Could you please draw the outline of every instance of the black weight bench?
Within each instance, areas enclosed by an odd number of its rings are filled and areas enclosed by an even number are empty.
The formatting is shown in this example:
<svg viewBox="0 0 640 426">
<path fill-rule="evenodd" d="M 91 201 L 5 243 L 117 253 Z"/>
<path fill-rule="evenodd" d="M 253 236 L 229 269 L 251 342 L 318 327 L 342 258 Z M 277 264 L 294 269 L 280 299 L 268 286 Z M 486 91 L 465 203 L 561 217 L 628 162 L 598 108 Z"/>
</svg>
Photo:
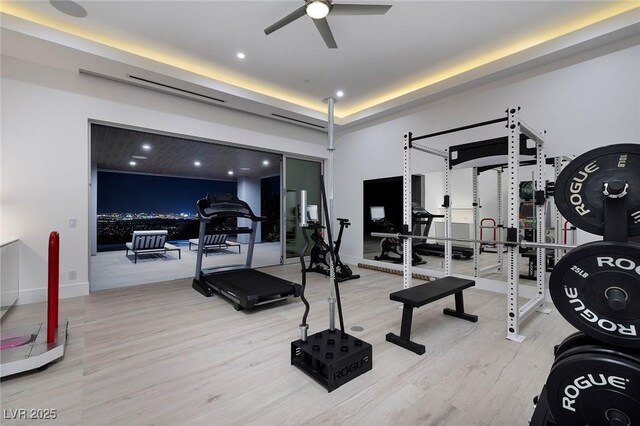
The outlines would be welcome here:
<svg viewBox="0 0 640 426">
<path fill-rule="evenodd" d="M 471 280 L 448 276 L 440 279 L 395 292 L 390 294 L 390 300 L 404 303 L 403 310 L 400 337 L 393 333 L 386 334 L 386 340 L 397 345 L 421 355 L 425 353 L 425 346 L 414 342 L 410 340 L 412 317 L 413 309 L 453 294 L 455 295 L 455 311 L 446 307 L 442 313 L 477 323 L 478 317 L 464 312 L 463 290 L 476 285 L 475 281 Z"/>
</svg>

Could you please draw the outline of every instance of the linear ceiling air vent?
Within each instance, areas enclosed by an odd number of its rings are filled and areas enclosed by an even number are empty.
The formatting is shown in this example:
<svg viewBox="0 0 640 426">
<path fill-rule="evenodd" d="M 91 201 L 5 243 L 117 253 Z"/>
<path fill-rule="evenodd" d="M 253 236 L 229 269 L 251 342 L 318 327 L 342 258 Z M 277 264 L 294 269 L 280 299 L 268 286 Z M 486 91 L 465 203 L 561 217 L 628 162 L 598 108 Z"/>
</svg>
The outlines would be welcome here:
<svg viewBox="0 0 640 426">
<path fill-rule="evenodd" d="M 302 120 L 296 119 L 278 114 L 275 113 L 271 113 L 271 115 L 279 118 L 282 119 L 295 122 L 322 129 L 325 129 L 325 126 L 322 126 L 314 123 L 308 122 Z"/>
<path fill-rule="evenodd" d="M 129 78 L 143 82 L 159 86 L 181 92 L 196 96 L 221 103 L 225 103 L 227 101 L 220 99 L 195 92 L 183 89 L 173 86 L 143 78 L 132 75 L 128 75 Z"/>
<path fill-rule="evenodd" d="M 231 99 L 227 100 L 221 99 L 198 92 L 198 85 L 191 85 L 194 90 L 189 90 L 178 87 L 179 84 L 175 85 L 163 83 L 155 80 L 130 74 L 111 75 L 80 68 L 78 70 L 80 74 L 101 78 L 170 95 L 223 108 L 242 112 L 280 121 L 285 121 L 291 124 L 323 131 L 327 129 L 324 125 L 318 124 L 300 119 L 290 117 L 276 113 L 269 112 L 264 104 L 256 102 L 246 102 L 238 104 L 233 95 L 230 95 Z M 215 90 L 204 87 L 201 88 L 204 90 L 211 90 L 212 94 L 217 94 Z"/>
</svg>

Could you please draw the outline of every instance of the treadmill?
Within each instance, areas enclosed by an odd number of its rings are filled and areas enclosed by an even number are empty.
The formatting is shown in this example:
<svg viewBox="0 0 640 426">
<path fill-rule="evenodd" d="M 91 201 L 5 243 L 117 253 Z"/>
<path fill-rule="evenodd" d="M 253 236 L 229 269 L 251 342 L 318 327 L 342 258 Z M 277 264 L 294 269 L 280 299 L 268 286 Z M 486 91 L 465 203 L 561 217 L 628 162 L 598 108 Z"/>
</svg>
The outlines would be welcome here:
<svg viewBox="0 0 640 426">
<path fill-rule="evenodd" d="M 206 297 L 210 297 L 217 293 L 231 300 L 236 310 L 251 309 L 257 306 L 284 300 L 290 297 L 299 297 L 301 285 L 252 269 L 251 266 L 258 222 L 265 220 L 264 217 L 255 216 L 248 204 L 232 194 L 210 193 L 207 197 L 198 201 L 197 206 L 200 224 L 195 276 L 192 287 Z M 246 260 L 244 264 L 202 269 L 202 258 L 204 250 L 204 240 L 206 234 L 250 234 L 249 246 L 246 252 Z M 251 227 L 214 227 L 207 230 L 207 224 L 212 224 L 218 219 L 228 218 L 245 218 L 251 220 Z"/>
<path fill-rule="evenodd" d="M 419 229 L 415 226 L 425 225 L 422 235 L 424 242 L 418 243 L 413 245 L 412 250 L 421 255 L 427 255 L 444 256 L 445 246 L 444 244 L 432 243 L 428 243 L 427 240 L 434 217 L 435 218 L 444 218 L 444 215 L 433 215 L 417 203 L 413 201 L 412 206 L 412 216 L 414 227 L 414 234 L 419 235 Z M 473 255 L 474 252 L 472 248 L 452 245 L 452 256 L 457 259 L 470 259 Z M 419 241 L 421 240 L 414 239 L 414 241 Z"/>
</svg>

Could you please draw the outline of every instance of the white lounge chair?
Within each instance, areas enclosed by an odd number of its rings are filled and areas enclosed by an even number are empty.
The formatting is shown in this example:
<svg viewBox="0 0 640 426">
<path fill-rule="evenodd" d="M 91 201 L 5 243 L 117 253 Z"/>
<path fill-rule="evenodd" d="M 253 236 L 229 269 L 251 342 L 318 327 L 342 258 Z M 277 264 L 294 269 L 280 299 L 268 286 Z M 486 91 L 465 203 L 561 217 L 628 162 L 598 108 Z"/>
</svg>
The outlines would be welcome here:
<svg viewBox="0 0 640 426">
<path fill-rule="evenodd" d="M 128 251 L 132 251 L 134 254 L 134 263 L 137 263 L 137 254 L 161 253 L 165 253 L 168 251 L 178 251 L 179 259 L 181 259 L 181 248 L 166 242 L 168 230 L 147 230 L 145 231 L 133 231 L 132 242 L 126 243 L 126 256 L 128 256 Z"/>
<path fill-rule="evenodd" d="M 240 254 L 241 250 L 241 246 L 238 242 L 227 241 L 227 234 L 206 234 L 204 240 L 204 244 L 203 248 L 206 256 L 208 255 L 208 250 L 213 249 L 226 249 L 230 247 L 237 247 Z M 189 239 L 189 250 L 191 250 L 192 245 L 197 247 L 199 244 L 199 238 Z"/>
</svg>

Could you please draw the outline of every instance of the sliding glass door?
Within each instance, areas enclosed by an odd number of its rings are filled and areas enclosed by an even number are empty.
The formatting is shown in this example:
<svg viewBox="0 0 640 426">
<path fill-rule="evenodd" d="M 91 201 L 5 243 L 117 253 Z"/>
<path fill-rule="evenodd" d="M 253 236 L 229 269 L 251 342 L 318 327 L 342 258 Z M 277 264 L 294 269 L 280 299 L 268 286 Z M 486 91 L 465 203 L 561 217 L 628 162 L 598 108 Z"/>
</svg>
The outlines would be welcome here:
<svg viewBox="0 0 640 426">
<path fill-rule="evenodd" d="M 320 180 L 322 163 L 317 161 L 285 157 L 285 164 L 283 192 L 283 209 L 284 213 L 283 217 L 284 223 L 282 227 L 283 231 L 282 241 L 284 241 L 283 250 L 283 260 L 298 257 L 304 245 L 304 240 L 301 229 L 298 225 L 299 219 L 300 190 L 307 190 L 307 201 L 308 205 L 318 205 L 318 213 L 322 212 L 320 193 Z"/>
</svg>

